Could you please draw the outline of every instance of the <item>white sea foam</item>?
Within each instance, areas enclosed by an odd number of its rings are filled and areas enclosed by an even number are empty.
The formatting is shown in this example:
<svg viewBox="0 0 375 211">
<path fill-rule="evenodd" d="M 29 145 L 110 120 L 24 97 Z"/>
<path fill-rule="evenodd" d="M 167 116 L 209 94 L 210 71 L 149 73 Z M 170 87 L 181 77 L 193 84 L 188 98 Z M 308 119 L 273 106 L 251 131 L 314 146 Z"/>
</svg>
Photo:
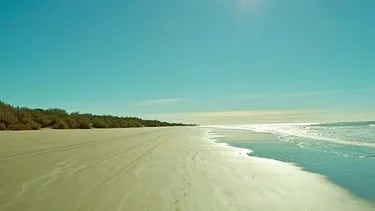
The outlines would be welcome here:
<svg viewBox="0 0 375 211">
<path fill-rule="evenodd" d="M 220 135 L 219 135 L 209 130 L 208 132 L 208 136 L 207 138 L 213 142 L 214 144 L 215 142 L 215 146 L 220 147 L 222 147 L 227 148 L 232 150 L 234 155 L 248 158 L 248 154 L 252 153 L 252 150 L 245 148 L 241 148 L 230 146 L 229 144 L 222 142 L 218 142 L 218 139 L 216 139 L 224 136 Z M 212 128 L 211 126 L 210 128 Z"/>
<path fill-rule="evenodd" d="M 375 147 L 375 142 L 363 141 L 359 140 L 355 137 L 345 136 L 345 133 L 350 133 L 349 129 L 343 128 L 338 128 L 319 126 L 319 123 L 287 123 L 285 124 L 258 124 L 236 125 L 213 125 L 203 126 L 205 127 L 222 129 L 241 130 L 247 130 L 257 132 L 274 134 L 280 137 L 280 139 L 286 140 L 291 139 L 297 137 L 315 140 L 326 141 L 333 143 L 358 146 Z"/>
</svg>

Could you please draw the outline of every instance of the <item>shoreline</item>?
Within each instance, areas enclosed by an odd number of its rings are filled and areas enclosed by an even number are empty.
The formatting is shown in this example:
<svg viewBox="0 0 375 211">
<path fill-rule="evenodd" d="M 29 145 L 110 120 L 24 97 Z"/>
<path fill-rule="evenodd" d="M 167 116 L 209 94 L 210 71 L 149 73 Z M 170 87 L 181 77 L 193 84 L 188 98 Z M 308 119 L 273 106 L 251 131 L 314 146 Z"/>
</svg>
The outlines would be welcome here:
<svg viewBox="0 0 375 211">
<path fill-rule="evenodd" d="M 0 206 L 0 210 L 35 210 L 39 211 L 50 210 L 202 210 L 336 210 L 342 211 L 363 210 L 373 210 L 375 206 L 356 198 L 341 188 L 326 181 L 325 177 L 300 170 L 296 167 L 286 163 L 247 156 L 247 151 L 215 142 L 213 133 L 206 129 L 195 127 L 177 127 L 173 128 L 141 128 L 131 129 L 63 131 L 56 132 L 52 130 L 26 133 L 0 133 Z"/>
<path fill-rule="evenodd" d="M 210 135 L 209 134 L 209 138 L 213 143 L 233 151 L 233 154 L 243 158 L 244 160 L 248 160 L 250 162 L 260 162 L 260 165 L 264 164 L 273 167 L 277 166 L 283 168 L 288 168 L 292 171 L 297 171 L 304 172 L 306 176 L 311 177 L 315 177 L 316 181 L 320 180 L 321 184 L 326 183 L 325 185 L 329 185 L 334 190 L 343 194 L 343 196 L 351 198 L 358 201 L 362 201 L 364 204 L 368 204 L 372 209 L 375 209 L 375 201 L 364 198 L 358 196 L 341 186 L 333 182 L 328 176 L 324 175 L 314 172 L 312 172 L 299 165 L 295 163 L 283 161 L 271 158 L 264 157 L 260 157 L 256 155 L 253 155 L 253 152 L 251 148 L 247 148 L 236 146 L 231 145 L 226 139 L 229 137 L 224 134 L 229 131 L 234 131 L 234 133 L 238 133 L 245 132 L 247 137 L 242 140 L 248 141 L 252 139 L 258 139 L 253 136 L 269 137 L 270 139 L 277 140 L 279 139 L 275 134 L 271 133 L 263 132 L 259 132 L 244 130 L 227 129 L 219 128 L 211 128 L 201 127 L 206 129 Z M 241 138 L 241 135 L 237 136 Z"/>
</svg>

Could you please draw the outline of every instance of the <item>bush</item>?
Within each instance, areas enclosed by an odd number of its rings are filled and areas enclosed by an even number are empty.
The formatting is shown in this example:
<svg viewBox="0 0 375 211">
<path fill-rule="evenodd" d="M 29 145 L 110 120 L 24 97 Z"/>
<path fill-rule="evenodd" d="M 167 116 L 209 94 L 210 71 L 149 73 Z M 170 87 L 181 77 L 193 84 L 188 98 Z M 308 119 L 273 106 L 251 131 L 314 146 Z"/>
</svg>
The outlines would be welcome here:
<svg viewBox="0 0 375 211">
<path fill-rule="evenodd" d="M 80 118 L 76 121 L 78 121 L 79 127 L 81 129 L 90 129 L 91 127 L 90 121 L 88 119 L 84 118 Z"/>
<path fill-rule="evenodd" d="M 82 129 L 90 129 L 91 127 L 89 122 L 80 122 L 79 124 L 79 128 Z"/>
<path fill-rule="evenodd" d="M 33 121 L 29 121 L 31 122 L 26 123 L 26 129 L 33 130 L 39 130 L 41 126 L 41 125 Z"/>
<path fill-rule="evenodd" d="M 103 121 L 99 120 L 94 120 L 93 127 L 96 128 L 107 128 L 110 126 L 108 124 Z"/>
<path fill-rule="evenodd" d="M 143 126 L 142 123 L 141 123 L 138 121 L 133 120 L 129 120 L 125 122 L 120 126 L 124 128 L 133 127 L 141 127 Z"/>
<path fill-rule="evenodd" d="M 50 121 L 46 116 L 44 116 L 40 110 L 36 110 L 33 114 L 33 120 L 37 123 L 41 125 L 41 127 L 49 127 L 47 126 L 51 123 L 51 119 Z"/>
<path fill-rule="evenodd" d="M 68 125 L 65 121 L 59 120 L 59 122 L 58 120 L 52 128 L 55 129 L 70 129 Z"/>
<path fill-rule="evenodd" d="M 26 117 L 22 119 L 22 123 L 25 125 L 26 129 L 31 130 L 36 130 L 40 129 L 41 125 L 40 124 L 35 122 L 34 120 L 29 117 Z"/>
<path fill-rule="evenodd" d="M 143 120 L 139 118 L 129 117 L 121 117 L 106 115 L 100 115 L 73 113 L 69 113 L 61 109 L 50 109 L 46 110 L 40 109 L 31 109 L 23 107 L 15 107 L 0 101 L 0 130 L 36 130 L 42 127 L 43 128 L 48 127 L 56 129 L 88 129 L 92 127 L 99 128 L 115 128 L 138 127 L 150 126 L 154 127 L 159 126 L 164 126 L 183 125 L 181 124 L 177 124 L 162 122 L 155 120 Z"/>
<path fill-rule="evenodd" d="M 73 118 L 69 117 L 71 118 L 67 118 L 66 120 L 66 124 L 67 123 L 70 129 L 78 129 L 80 128 L 80 124 Z"/>
<path fill-rule="evenodd" d="M 0 123 L 0 130 L 6 130 L 6 125 L 4 123 Z"/>
<path fill-rule="evenodd" d="M 26 130 L 27 128 L 25 124 L 21 123 L 15 123 L 8 126 L 10 127 L 7 129 L 14 130 Z"/>
</svg>

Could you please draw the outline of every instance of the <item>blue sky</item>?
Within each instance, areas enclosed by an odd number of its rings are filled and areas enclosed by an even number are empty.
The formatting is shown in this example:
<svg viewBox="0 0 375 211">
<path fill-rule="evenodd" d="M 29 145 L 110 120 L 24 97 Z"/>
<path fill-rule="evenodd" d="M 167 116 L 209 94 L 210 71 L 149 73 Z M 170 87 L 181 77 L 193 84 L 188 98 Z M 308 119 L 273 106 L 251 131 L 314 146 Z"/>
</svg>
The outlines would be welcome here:
<svg viewBox="0 0 375 211">
<path fill-rule="evenodd" d="M 301 111 L 315 114 L 301 119 L 308 121 L 318 112 L 322 119 L 328 121 L 339 116 L 343 119 L 375 118 L 375 8 L 375 1 L 369 0 L 214 0 L 167 1 L 135 0 L 124 1 L 112 0 L 100 1 L 96 0 L 66 1 L 49 0 L 27 1 L 17 1 L 6 0 L 0 2 L 0 99 L 11 104 L 41 108 L 58 107 L 73 111 L 166 118 L 173 120 L 178 117 L 196 115 L 191 121 L 195 121 L 201 115 L 209 113 L 232 112 L 239 114 L 244 111 L 281 112 Z"/>
</svg>

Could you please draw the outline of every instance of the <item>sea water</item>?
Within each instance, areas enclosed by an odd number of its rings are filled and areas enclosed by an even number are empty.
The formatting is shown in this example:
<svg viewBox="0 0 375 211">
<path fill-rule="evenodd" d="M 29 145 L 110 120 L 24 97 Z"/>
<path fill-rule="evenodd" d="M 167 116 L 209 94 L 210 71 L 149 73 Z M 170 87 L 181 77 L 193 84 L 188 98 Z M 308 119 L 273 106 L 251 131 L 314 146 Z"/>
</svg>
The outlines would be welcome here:
<svg viewBox="0 0 375 211">
<path fill-rule="evenodd" d="M 236 140 L 230 141 L 229 144 L 238 147 L 251 149 L 251 156 L 255 156 L 274 159 L 295 164 L 301 167 L 305 170 L 327 176 L 328 179 L 352 192 L 354 194 L 365 199 L 371 200 L 375 200 L 375 122 L 345 122 L 343 123 L 326 123 L 322 124 L 316 123 L 290 124 L 256 124 L 250 125 L 220 126 L 223 128 L 256 131 L 254 132 L 270 133 L 278 137 L 277 141 L 262 140 L 245 142 L 243 141 L 236 142 Z"/>
</svg>

